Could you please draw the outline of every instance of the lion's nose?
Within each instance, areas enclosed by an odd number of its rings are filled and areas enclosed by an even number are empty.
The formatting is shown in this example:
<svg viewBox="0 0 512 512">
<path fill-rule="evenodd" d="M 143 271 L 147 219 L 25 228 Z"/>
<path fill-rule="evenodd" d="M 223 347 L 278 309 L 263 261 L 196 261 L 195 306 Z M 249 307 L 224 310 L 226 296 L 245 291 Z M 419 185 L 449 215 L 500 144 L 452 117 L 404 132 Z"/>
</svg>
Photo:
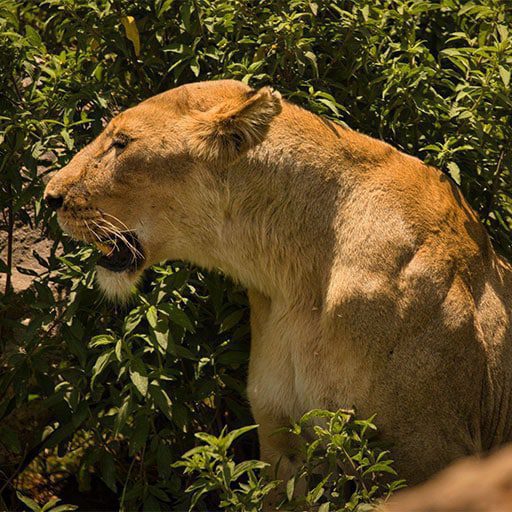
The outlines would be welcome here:
<svg viewBox="0 0 512 512">
<path fill-rule="evenodd" d="M 47 193 L 44 198 L 47 205 L 52 209 L 56 210 L 60 208 L 63 204 L 63 197 L 59 195 L 55 195 Z"/>
</svg>

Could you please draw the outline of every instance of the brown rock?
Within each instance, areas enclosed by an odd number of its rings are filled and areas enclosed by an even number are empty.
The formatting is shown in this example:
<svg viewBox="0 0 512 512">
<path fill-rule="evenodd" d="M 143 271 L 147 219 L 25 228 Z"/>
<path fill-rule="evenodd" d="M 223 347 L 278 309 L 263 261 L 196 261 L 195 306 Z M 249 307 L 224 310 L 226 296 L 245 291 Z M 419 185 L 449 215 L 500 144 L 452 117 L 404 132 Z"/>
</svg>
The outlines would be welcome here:
<svg viewBox="0 0 512 512">
<path fill-rule="evenodd" d="M 457 462 L 448 468 L 442 471 L 425 483 L 398 493 L 386 504 L 378 508 L 378 512 L 512 512 L 512 444 L 485 458 L 470 457 Z"/>
</svg>

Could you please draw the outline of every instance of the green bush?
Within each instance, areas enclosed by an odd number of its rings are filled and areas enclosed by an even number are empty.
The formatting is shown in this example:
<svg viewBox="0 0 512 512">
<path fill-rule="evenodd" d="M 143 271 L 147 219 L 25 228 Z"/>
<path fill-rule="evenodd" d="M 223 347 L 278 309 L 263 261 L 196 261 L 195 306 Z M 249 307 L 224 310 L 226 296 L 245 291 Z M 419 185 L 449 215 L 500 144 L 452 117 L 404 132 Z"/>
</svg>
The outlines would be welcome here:
<svg viewBox="0 0 512 512">
<path fill-rule="evenodd" d="M 371 438 L 376 429 L 372 420 L 355 420 L 353 411 L 343 410 L 335 412 L 313 410 L 306 414 L 294 425 L 286 430 L 299 441 L 300 451 L 297 456 L 302 462 L 295 475 L 286 484 L 286 492 L 282 492 L 280 510 L 319 510 L 319 512 L 364 510 L 364 506 L 372 504 L 378 498 L 384 501 L 396 490 L 404 486 L 404 480 L 385 478 L 385 475 L 396 477 L 388 452 Z M 248 426 L 226 433 L 222 431 L 220 436 L 203 433 L 195 434 L 203 443 L 184 454 L 183 460 L 175 463 L 173 467 L 184 467 L 186 474 L 194 474 L 193 484 L 185 491 L 193 494 L 189 510 L 196 510 L 197 505 L 204 496 L 214 494 L 218 496 L 216 508 L 245 512 L 254 512 L 261 509 L 264 499 L 274 490 L 279 488 L 280 482 L 261 475 L 261 471 L 269 465 L 257 460 L 245 460 L 237 464 L 230 455 L 228 451 L 237 438 L 256 426 Z M 295 493 L 296 482 L 302 483 L 303 491 Z"/>
<path fill-rule="evenodd" d="M 512 256 L 511 112 L 512 12 L 506 0 L 442 0 L 435 2 L 415 0 L 49 0 L 0 0 L 0 197 L 6 246 L 0 260 L 0 271 L 8 277 L 16 264 L 11 248 L 21 225 L 46 226 L 55 242 L 50 257 L 33 255 L 46 269 L 24 293 L 13 293 L 8 280 L 0 300 L 0 442 L 3 446 L 1 487 L 5 501 L 14 500 L 15 476 L 37 456 L 49 449 L 65 454 L 73 437 L 84 434 L 94 441 L 85 448 L 76 477 L 84 490 L 96 474 L 117 496 L 125 509 L 178 509 L 189 506 L 192 494 L 184 492 L 198 476 L 170 464 L 197 445 L 194 433 L 206 432 L 217 437 L 252 422 L 244 390 L 249 346 L 248 313 L 244 292 L 216 273 L 205 273 L 181 263 L 173 263 L 147 271 L 140 293 L 128 307 L 113 306 L 103 301 L 94 284 L 95 252 L 60 235 L 55 220 L 41 203 L 43 175 L 64 165 L 74 152 L 94 137 L 113 112 L 174 86 L 194 80 L 233 77 L 257 86 L 271 83 L 287 98 L 332 119 L 388 141 L 439 166 L 457 182 L 486 225 L 499 251 Z M 254 431 L 244 436 L 235 453 L 236 464 L 258 457 Z M 28 433 L 18 422 L 22 410 L 40 411 Z M 335 479 L 324 485 L 319 503 L 329 498 L 337 508 Z M 259 464 L 243 469 L 249 485 L 259 480 Z M 196 506 L 205 508 L 225 491 L 202 495 Z M 255 501 L 266 489 L 254 485 Z M 363 490 L 354 499 L 363 500 Z"/>
</svg>

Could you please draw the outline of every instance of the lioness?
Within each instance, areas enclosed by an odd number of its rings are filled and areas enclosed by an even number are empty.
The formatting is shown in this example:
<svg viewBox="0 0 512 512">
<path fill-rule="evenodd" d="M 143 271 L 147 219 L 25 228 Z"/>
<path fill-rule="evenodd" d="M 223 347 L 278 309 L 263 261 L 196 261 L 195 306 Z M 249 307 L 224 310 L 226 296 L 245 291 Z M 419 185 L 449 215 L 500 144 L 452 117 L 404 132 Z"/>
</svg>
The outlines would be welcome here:
<svg viewBox="0 0 512 512">
<path fill-rule="evenodd" d="M 259 432 L 262 459 L 278 464 L 280 478 L 286 478 L 294 466 L 293 445 L 285 434 L 271 434 L 312 408 L 355 407 L 359 416 L 375 416 L 384 438 L 391 440 L 398 473 L 410 483 L 421 481 L 457 457 L 485 450 L 512 438 L 512 268 L 495 254 L 483 227 L 452 181 L 438 170 L 381 142 L 334 124 L 283 100 L 270 88 L 255 90 L 237 81 L 224 80 L 185 85 L 149 99 L 115 117 L 100 136 L 82 150 L 48 184 L 44 195 L 49 206 L 56 209 L 61 227 L 74 237 L 97 245 L 104 252 L 98 267 L 98 283 L 108 296 L 119 299 L 128 294 L 145 268 L 164 259 L 183 259 L 206 268 L 218 268 L 247 287 L 250 301 L 252 340 L 248 393 Z"/>
</svg>

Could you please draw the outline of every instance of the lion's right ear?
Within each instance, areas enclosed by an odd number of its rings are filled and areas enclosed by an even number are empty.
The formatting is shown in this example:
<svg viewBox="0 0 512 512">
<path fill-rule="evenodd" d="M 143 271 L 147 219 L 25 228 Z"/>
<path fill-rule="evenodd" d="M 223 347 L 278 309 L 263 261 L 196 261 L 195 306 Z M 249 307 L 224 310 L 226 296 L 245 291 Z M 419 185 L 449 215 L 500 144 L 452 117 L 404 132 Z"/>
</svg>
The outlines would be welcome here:
<svg viewBox="0 0 512 512">
<path fill-rule="evenodd" d="M 220 161 L 228 163 L 233 161 L 246 151 L 263 140 L 271 121 L 282 110 L 281 95 L 267 86 L 256 91 L 250 91 L 243 99 L 227 101 L 205 112 L 192 112 L 189 137 L 191 150 L 203 159 Z"/>
</svg>

